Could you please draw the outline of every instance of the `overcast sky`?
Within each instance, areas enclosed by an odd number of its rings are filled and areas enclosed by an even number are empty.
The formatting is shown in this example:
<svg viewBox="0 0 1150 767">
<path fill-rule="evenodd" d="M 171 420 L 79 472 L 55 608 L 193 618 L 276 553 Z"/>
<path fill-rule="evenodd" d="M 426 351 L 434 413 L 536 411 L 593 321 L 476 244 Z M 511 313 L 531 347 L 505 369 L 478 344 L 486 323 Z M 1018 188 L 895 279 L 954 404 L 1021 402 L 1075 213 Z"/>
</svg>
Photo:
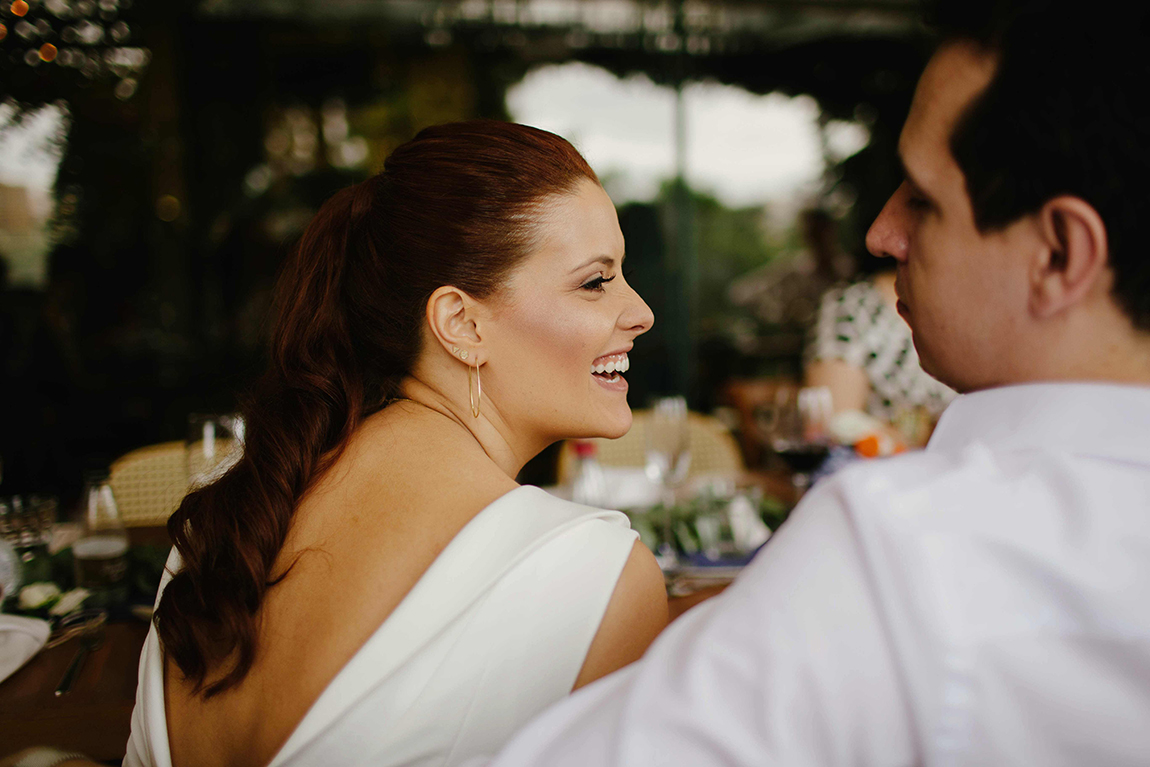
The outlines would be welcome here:
<svg viewBox="0 0 1150 767">
<path fill-rule="evenodd" d="M 45 218 L 50 211 L 50 190 L 54 180 L 58 158 L 49 139 L 60 127 L 61 113 L 53 106 L 46 107 L 33 115 L 19 128 L 7 127 L 14 111 L 8 104 L 0 104 L 0 162 L 0 184 L 11 186 L 23 186 L 29 189 L 30 203 L 35 213 Z"/>
<path fill-rule="evenodd" d="M 622 80 L 601 69 L 578 62 L 538 68 L 508 92 L 507 107 L 514 120 L 550 130 L 571 139 L 605 181 L 616 202 L 652 199 L 662 181 L 674 175 L 674 92 L 639 75 Z M 823 167 L 817 124 L 818 110 L 813 99 L 803 96 L 792 98 L 777 94 L 758 96 L 737 88 L 713 83 L 695 83 L 685 89 L 687 112 L 687 177 L 694 187 L 713 193 L 728 205 L 741 206 L 772 202 L 793 210 L 812 202 Z M 46 215 L 57 160 L 46 140 L 62 119 L 58 111 L 49 106 L 19 130 L 0 131 L 0 184 L 28 187 L 35 212 Z M 866 130 L 855 124 L 831 123 L 827 139 L 835 155 L 846 156 L 861 148 L 866 142 Z M 0 125 L 6 124 L 12 109 L 0 104 Z"/>
<path fill-rule="evenodd" d="M 730 206 L 756 205 L 771 201 L 793 209 L 812 202 L 824 165 L 817 124 L 818 108 L 813 98 L 802 96 L 793 98 L 777 94 L 759 96 L 734 87 L 711 83 L 693 83 L 685 89 L 687 124 L 687 178 L 693 186 L 710 192 Z M 604 70 L 578 62 L 536 69 L 508 92 L 507 107 L 514 120 L 556 132 L 574 142 L 599 174 L 608 178 L 607 187 L 618 203 L 628 199 L 651 199 L 661 181 L 674 175 L 674 90 L 655 85 L 643 75 L 621 80 Z M 827 138 L 835 155 L 847 156 L 865 145 L 866 130 L 855 124 L 832 123 Z"/>
</svg>

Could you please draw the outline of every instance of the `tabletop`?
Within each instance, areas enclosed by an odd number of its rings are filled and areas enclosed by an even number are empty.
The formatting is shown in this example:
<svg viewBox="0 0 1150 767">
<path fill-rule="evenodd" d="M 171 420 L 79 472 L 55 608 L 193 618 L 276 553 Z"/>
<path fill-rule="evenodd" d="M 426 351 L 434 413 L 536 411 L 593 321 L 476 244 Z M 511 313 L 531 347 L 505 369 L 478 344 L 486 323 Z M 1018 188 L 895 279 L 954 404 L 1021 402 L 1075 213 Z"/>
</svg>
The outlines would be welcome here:
<svg viewBox="0 0 1150 767">
<path fill-rule="evenodd" d="M 135 698 L 139 658 L 149 625 L 142 621 L 107 624 L 104 644 L 88 656 L 70 692 L 57 698 L 53 693 L 80 646 L 79 638 L 43 651 L 0 684 L 0 757 L 31 746 L 48 745 L 81 752 L 98 761 L 117 761 L 124 756 Z"/>
</svg>

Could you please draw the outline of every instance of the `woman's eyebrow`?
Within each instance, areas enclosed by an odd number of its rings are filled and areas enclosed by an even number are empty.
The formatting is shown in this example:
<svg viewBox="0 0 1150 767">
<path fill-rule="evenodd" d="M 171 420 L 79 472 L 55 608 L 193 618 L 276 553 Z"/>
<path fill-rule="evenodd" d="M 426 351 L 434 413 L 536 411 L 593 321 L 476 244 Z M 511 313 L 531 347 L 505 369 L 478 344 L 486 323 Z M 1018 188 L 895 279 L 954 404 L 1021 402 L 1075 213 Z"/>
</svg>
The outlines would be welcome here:
<svg viewBox="0 0 1150 767">
<path fill-rule="evenodd" d="M 609 256 L 604 255 L 591 258 L 571 270 L 571 274 L 585 268 L 590 265 L 596 263 L 601 263 L 612 268 L 615 264 L 615 259 Z"/>
</svg>

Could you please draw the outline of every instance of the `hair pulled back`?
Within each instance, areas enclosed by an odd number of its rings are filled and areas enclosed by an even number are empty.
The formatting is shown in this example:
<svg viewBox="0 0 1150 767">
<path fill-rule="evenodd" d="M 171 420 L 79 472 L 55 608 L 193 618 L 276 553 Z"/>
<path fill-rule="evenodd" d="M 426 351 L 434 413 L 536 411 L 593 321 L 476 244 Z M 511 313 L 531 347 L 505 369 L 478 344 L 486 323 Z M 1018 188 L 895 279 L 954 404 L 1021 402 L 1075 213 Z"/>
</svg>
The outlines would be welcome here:
<svg viewBox="0 0 1150 767">
<path fill-rule="evenodd" d="M 246 424 L 245 450 L 239 462 L 218 481 L 188 494 L 167 524 L 183 565 L 166 586 L 154 619 L 164 652 L 206 698 L 241 683 L 257 653 L 257 614 L 267 590 L 288 575 L 272 572 L 300 499 L 340 454 L 358 425 L 395 395 L 420 353 L 426 302 L 438 287 L 451 284 L 480 299 L 492 295 L 531 247 L 540 205 L 550 196 L 570 191 L 581 179 L 598 180 L 588 164 L 566 140 L 542 130 L 498 121 L 480 120 L 429 127 L 392 153 L 380 174 L 332 196 L 313 219 L 278 280 L 270 365 L 242 409 Z"/>
</svg>

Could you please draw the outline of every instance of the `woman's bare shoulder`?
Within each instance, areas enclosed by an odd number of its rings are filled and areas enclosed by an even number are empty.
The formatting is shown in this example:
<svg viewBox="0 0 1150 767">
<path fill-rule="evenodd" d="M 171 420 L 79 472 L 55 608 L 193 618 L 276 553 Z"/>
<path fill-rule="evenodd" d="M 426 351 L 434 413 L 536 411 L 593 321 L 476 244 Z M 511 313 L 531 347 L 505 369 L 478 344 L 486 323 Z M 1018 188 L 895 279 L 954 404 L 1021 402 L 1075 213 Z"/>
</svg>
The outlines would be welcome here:
<svg viewBox="0 0 1150 767">
<path fill-rule="evenodd" d="M 668 622 L 668 605 L 663 575 L 653 555 L 642 542 L 636 541 L 616 585 L 606 611 L 590 647 L 573 689 L 577 689 L 639 659 Z"/>
</svg>

